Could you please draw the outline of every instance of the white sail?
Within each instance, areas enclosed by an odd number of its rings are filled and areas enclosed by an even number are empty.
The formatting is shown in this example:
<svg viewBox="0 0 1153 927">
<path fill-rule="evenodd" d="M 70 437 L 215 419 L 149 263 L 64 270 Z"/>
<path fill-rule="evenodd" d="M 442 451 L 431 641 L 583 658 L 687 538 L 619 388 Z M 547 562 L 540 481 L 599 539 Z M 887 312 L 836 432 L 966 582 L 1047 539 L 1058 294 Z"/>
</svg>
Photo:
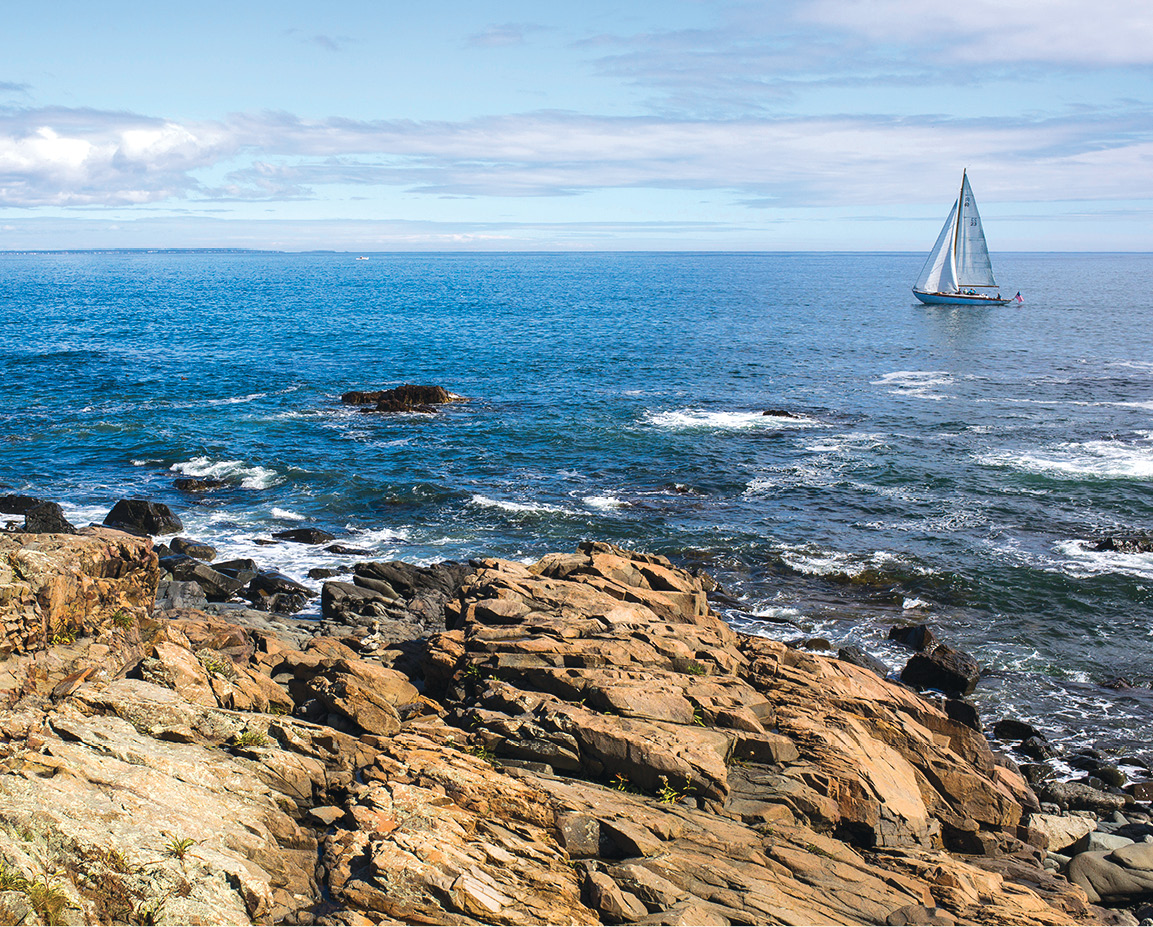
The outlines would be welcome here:
<svg viewBox="0 0 1153 927">
<path fill-rule="evenodd" d="M 960 193 L 914 286 L 914 290 L 924 293 L 955 294 L 965 289 L 996 288 L 996 284 L 979 213 L 966 174 L 963 175 Z"/>
<path fill-rule="evenodd" d="M 955 223 L 957 206 L 955 203 L 929 256 L 913 288 L 923 292 L 953 292 L 957 290 L 956 270 L 953 258 L 954 252 Z"/>
<path fill-rule="evenodd" d="M 960 212 L 956 249 L 957 283 L 962 287 L 997 287 L 978 210 L 967 177 L 964 176 L 959 200 Z"/>
</svg>

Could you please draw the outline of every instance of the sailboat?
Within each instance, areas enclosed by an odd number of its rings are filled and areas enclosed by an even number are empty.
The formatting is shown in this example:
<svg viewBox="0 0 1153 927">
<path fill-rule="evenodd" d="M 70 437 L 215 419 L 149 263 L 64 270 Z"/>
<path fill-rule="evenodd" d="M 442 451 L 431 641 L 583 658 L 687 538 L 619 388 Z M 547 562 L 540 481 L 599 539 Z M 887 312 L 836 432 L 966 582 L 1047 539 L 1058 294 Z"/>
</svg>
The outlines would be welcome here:
<svg viewBox="0 0 1153 927">
<path fill-rule="evenodd" d="M 959 195 L 913 288 L 914 295 L 925 304 L 1004 305 L 1011 301 L 1002 298 L 995 280 L 979 214 L 966 172 L 963 176 Z"/>
</svg>

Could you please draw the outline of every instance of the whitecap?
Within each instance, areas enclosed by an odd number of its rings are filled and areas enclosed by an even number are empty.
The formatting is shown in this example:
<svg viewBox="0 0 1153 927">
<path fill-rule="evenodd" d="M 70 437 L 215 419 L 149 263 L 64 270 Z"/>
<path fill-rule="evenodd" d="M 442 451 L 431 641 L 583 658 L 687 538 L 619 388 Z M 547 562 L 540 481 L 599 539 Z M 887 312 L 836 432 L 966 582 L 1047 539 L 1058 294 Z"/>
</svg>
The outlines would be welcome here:
<svg viewBox="0 0 1153 927">
<path fill-rule="evenodd" d="M 930 603 L 919 598 L 904 598 L 902 602 L 902 609 L 906 610 L 919 609 L 926 609 L 930 607 Z"/>
<path fill-rule="evenodd" d="M 822 422 L 803 416 L 775 416 L 756 411 L 710 411 L 699 409 L 683 409 L 656 413 L 652 412 L 646 413 L 646 420 L 654 426 L 676 430 L 705 429 L 736 430 L 758 428 L 804 428 L 820 426 Z"/>
<path fill-rule="evenodd" d="M 1084 540 L 1067 540 L 1056 544 L 1055 549 L 1069 559 L 1061 563 L 1062 572 L 1080 578 L 1104 574 L 1121 574 L 1143 579 L 1153 579 L 1153 553 L 1128 553 L 1113 551 L 1097 551 L 1092 548 L 1092 542 Z"/>
<path fill-rule="evenodd" d="M 585 497 L 582 501 L 591 508 L 602 510 L 616 510 L 628 506 L 628 503 L 612 495 L 595 495 Z"/>
<path fill-rule="evenodd" d="M 904 395 L 938 401 L 948 397 L 933 390 L 933 387 L 946 386 L 953 384 L 952 375 L 947 371 L 895 371 L 882 375 L 879 379 L 871 381 L 872 385 L 888 387 L 891 395 Z"/>
<path fill-rule="evenodd" d="M 1142 437 L 1139 442 L 1112 439 L 1066 443 L 1033 452 L 1003 452 L 977 456 L 978 463 L 1005 467 L 1062 478 L 1132 479 L 1145 480 L 1153 478 L 1153 442 L 1149 441 L 1148 432 L 1137 432 Z"/>
<path fill-rule="evenodd" d="M 495 499 L 479 494 L 474 494 L 470 500 L 471 504 L 487 508 L 493 508 L 516 513 L 556 513 L 573 514 L 564 508 L 541 503 L 527 503 Z"/>
<path fill-rule="evenodd" d="M 306 516 L 292 511 L 276 507 L 273 507 L 270 512 L 272 517 L 284 520 L 301 521 L 305 520 Z"/>
<path fill-rule="evenodd" d="M 239 478 L 241 487 L 248 489 L 267 489 L 276 482 L 277 474 L 273 470 L 258 466 L 246 466 L 243 461 L 237 460 L 215 461 L 205 456 L 200 456 L 187 461 L 174 464 L 170 467 L 170 471 L 191 477 L 221 479 L 234 479 Z"/>
<path fill-rule="evenodd" d="M 206 404 L 212 406 L 239 404 L 243 404 L 267 397 L 267 393 L 255 393 L 244 396 L 217 399 L 207 400 Z"/>
</svg>

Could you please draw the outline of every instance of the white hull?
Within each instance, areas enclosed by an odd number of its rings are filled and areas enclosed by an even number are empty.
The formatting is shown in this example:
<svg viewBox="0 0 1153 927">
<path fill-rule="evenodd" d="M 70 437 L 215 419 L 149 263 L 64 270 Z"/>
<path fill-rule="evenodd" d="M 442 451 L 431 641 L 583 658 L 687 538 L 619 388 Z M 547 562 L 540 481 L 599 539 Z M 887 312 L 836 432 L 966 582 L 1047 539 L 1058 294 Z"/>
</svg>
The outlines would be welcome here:
<svg viewBox="0 0 1153 927">
<path fill-rule="evenodd" d="M 976 305 L 999 306 L 1008 304 L 1011 299 L 973 294 L 927 293 L 914 289 L 912 293 L 923 303 L 933 305 Z"/>
</svg>

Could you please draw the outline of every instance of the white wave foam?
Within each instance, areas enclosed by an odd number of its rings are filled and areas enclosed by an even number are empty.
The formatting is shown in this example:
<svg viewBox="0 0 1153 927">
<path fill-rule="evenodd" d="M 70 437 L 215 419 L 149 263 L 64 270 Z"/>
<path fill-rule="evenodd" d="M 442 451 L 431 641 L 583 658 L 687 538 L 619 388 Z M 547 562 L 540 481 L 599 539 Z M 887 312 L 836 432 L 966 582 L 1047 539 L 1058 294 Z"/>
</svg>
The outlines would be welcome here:
<svg viewBox="0 0 1153 927">
<path fill-rule="evenodd" d="M 574 514 L 567 509 L 542 503 L 524 503 L 507 500 L 498 500 L 479 494 L 474 494 L 470 500 L 471 504 L 487 508 L 493 508 L 516 513 L 553 513 Z"/>
<path fill-rule="evenodd" d="M 1079 578 L 1110 573 L 1126 575 L 1142 579 L 1153 579 L 1153 553 L 1126 553 L 1110 551 L 1096 551 L 1092 549 L 1091 542 L 1083 540 L 1070 540 L 1056 544 L 1055 549 L 1070 559 L 1061 564 L 1063 572 Z"/>
<path fill-rule="evenodd" d="M 617 510 L 628 506 L 628 503 L 614 496 L 608 495 L 595 495 L 585 497 L 582 501 L 591 508 L 601 510 Z"/>
<path fill-rule="evenodd" d="M 710 411 L 698 409 L 685 409 L 657 413 L 648 412 L 645 419 L 652 425 L 673 430 L 706 429 L 736 430 L 758 428 L 807 428 L 823 425 L 819 421 L 803 416 L 790 417 L 770 415 L 755 411 Z"/>
<path fill-rule="evenodd" d="M 246 466 L 243 461 L 236 460 L 228 461 L 214 461 L 203 455 L 184 462 L 173 464 L 169 471 L 192 477 L 222 479 L 234 479 L 239 478 L 241 487 L 248 489 L 266 489 L 274 485 L 277 479 L 276 471 L 258 466 Z"/>
<path fill-rule="evenodd" d="M 904 395 L 938 401 L 948 396 L 934 391 L 932 387 L 949 386 L 954 382 L 951 374 L 947 371 L 895 371 L 882 375 L 878 380 L 870 381 L 874 385 L 889 387 L 891 395 Z"/>
<path fill-rule="evenodd" d="M 1006 452 L 977 456 L 978 462 L 989 465 L 1006 467 L 1045 475 L 1068 478 L 1127 479 L 1147 480 L 1153 478 L 1153 442 L 1148 439 L 1149 432 L 1137 432 L 1141 437 L 1137 442 L 1114 439 L 1062 444 L 1038 451 L 1021 453 Z"/>
<path fill-rule="evenodd" d="M 208 400 L 206 404 L 212 406 L 239 404 L 243 404 L 267 397 L 267 393 L 256 393 L 245 396 Z"/>
<path fill-rule="evenodd" d="M 919 598 L 904 598 L 902 604 L 902 609 L 906 610 L 919 609 L 926 609 L 930 607 L 930 603 Z"/>
<path fill-rule="evenodd" d="M 284 520 L 301 521 L 305 520 L 306 516 L 292 511 L 276 507 L 273 507 L 269 513 L 272 517 Z"/>
</svg>

